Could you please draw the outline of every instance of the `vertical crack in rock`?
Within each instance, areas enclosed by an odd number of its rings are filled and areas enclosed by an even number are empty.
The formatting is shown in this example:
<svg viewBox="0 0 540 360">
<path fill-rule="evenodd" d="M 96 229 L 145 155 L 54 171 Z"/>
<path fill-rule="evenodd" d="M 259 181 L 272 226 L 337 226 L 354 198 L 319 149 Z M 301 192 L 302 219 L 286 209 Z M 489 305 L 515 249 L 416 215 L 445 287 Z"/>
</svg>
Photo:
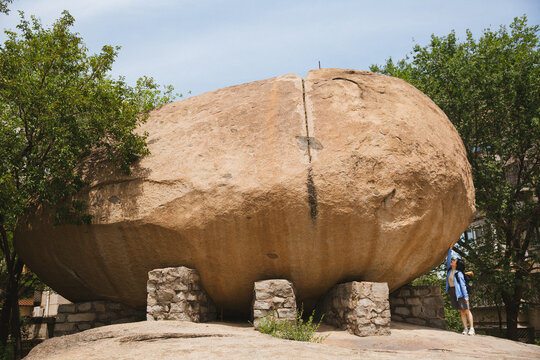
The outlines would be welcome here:
<svg viewBox="0 0 540 360">
<path fill-rule="evenodd" d="M 308 202 L 310 209 L 310 214 L 312 221 L 316 220 L 318 213 L 317 193 L 313 178 L 311 162 L 312 162 L 311 149 L 311 139 L 309 130 L 309 126 L 307 113 L 306 96 L 304 81 L 302 78 L 302 94 L 304 113 L 305 126 L 306 130 L 307 152 L 309 164 L 308 173 L 306 183 L 307 184 Z"/>
<path fill-rule="evenodd" d="M 305 91 L 304 79 L 302 79 L 302 92 L 303 92 L 302 96 L 303 102 L 304 116 L 306 132 L 307 149 L 308 159 L 310 166 L 310 170 L 311 168 L 311 161 L 312 161 L 310 145 L 310 135 L 308 122 L 307 115 L 306 96 Z"/>
<path fill-rule="evenodd" d="M 308 170 L 307 185 L 308 197 L 308 201 L 310 208 L 310 215 L 313 221 L 316 219 L 318 214 L 317 201 L 317 194 L 312 175 L 312 170 L 311 165 Z"/>
</svg>

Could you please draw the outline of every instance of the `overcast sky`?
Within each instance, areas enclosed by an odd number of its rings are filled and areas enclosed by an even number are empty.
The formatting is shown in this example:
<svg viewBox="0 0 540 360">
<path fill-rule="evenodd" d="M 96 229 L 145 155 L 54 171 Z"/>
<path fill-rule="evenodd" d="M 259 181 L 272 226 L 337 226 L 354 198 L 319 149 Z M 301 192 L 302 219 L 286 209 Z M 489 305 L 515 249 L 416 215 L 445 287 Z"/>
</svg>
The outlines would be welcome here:
<svg viewBox="0 0 540 360">
<path fill-rule="evenodd" d="M 122 49 L 113 69 L 113 76 L 123 75 L 132 83 L 141 75 L 153 76 L 160 84 L 172 84 L 178 92 L 192 91 L 193 95 L 228 86 L 295 72 L 303 77 L 311 69 L 317 68 L 319 60 L 322 67 L 349 68 L 367 70 L 371 64 L 381 64 L 389 57 L 400 59 L 409 53 L 415 43 L 426 45 L 431 34 L 446 35 L 454 28 L 461 39 L 468 27 L 478 36 L 483 29 L 511 23 L 514 17 L 527 14 L 530 25 L 540 24 L 540 0 L 389 0 L 383 1 L 319 0 L 269 0 L 263 1 L 219 0 L 15 0 L 10 6 L 10 16 L 0 15 L 0 28 L 14 29 L 19 20 L 16 10 L 22 10 L 28 15 L 37 15 L 46 26 L 59 17 L 62 10 L 67 9 L 76 19 L 74 30 L 80 33 L 91 51 L 96 53 L 104 45 L 120 45 Z"/>
</svg>

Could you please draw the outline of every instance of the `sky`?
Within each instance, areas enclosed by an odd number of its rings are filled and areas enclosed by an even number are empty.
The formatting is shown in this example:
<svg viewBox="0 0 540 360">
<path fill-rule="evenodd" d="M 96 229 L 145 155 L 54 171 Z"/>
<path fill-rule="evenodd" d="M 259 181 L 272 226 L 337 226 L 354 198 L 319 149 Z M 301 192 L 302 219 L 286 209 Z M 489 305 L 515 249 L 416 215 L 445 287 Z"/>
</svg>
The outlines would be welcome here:
<svg viewBox="0 0 540 360">
<path fill-rule="evenodd" d="M 68 10 L 76 20 L 74 30 L 81 35 L 91 53 L 99 52 L 103 45 L 120 45 L 121 49 L 111 75 L 115 77 L 123 75 L 132 85 L 140 75 L 152 76 L 159 84 L 172 84 L 179 93 L 195 95 L 224 87 L 291 73 L 305 76 L 308 71 L 317 68 L 319 60 L 322 68 L 340 68 L 368 70 L 370 65 L 383 63 L 390 57 L 397 60 L 406 56 L 416 44 L 427 45 L 432 34 L 444 36 L 454 29 L 459 38 L 464 39 L 466 29 L 470 29 L 477 38 L 485 28 L 497 29 L 502 24 L 509 25 L 515 17 L 527 14 L 529 26 L 540 24 L 540 0 L 381 0 L 377 1 L 329 0 L 248 1 L 232 0 L 13 0 L 9 16 L 0 14 L 0 29 L 14 29 L 19 21 L 17 10 L 23 10 L 27 16 L 35 15 L 47 26 L 60 16 L 63 10 Z M 6 39 L 2 33 L 0 41 Z"/>
</svg>

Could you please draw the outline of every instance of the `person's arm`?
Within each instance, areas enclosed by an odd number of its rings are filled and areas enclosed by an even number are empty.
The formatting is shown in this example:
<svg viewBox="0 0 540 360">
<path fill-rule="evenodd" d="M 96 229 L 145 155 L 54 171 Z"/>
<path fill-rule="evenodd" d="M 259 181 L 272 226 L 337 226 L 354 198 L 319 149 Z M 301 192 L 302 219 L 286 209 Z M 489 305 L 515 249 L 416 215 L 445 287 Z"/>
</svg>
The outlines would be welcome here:
<svg viewBox="0 0 540 360">
<path fill-rule="evenodd" d="M 469 298 L 467 290 L 466 284 L 463 273 L 460 271 L 456 271 L 456 274 L 454 275 L 457 275 L 459 282 L 459 286 L 461 287 L 461 291 L 464 297 L 467 302 L 469 301 Z"/>
</svg>

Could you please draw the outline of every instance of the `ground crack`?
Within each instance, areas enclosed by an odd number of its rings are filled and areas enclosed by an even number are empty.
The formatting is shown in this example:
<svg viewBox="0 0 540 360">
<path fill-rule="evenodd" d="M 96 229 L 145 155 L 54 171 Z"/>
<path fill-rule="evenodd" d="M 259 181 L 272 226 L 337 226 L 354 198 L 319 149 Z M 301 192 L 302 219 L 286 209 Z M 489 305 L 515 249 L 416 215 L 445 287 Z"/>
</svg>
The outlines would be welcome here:
<svg viewBox="0 0 540 360">
<path fill-rule="evenodd" d="M 129 336 L 126 336 L 119 339 L 119 342 L 124 343 L 146 341 L 151 342 L 153 341 L 169 339 L 191 339 L 195 338 L 218 337 L 229 337 L 232 335 L 224 334 L 216 334 L 194 333 L 162 333 L 160 334 L 145 334 Z"/>
</svg>

